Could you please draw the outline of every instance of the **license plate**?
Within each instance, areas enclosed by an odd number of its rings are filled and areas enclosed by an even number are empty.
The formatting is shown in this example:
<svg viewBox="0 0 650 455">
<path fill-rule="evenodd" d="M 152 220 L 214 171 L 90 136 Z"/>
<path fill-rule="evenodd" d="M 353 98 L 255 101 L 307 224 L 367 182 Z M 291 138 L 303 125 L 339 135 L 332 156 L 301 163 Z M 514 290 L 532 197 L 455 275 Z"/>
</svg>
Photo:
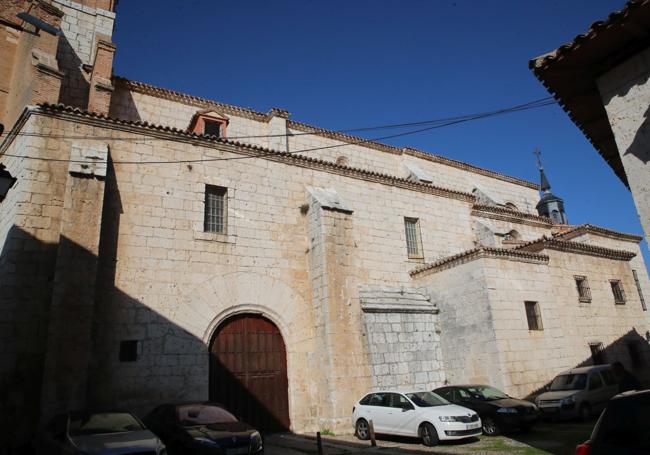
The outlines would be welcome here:
<svg viewBox="0 0 650 455">
<path fill-rule="evenodd" d="M 472 424 L 467 424 L 467 428 L 465 428 L 469 430 L 473 429 L 477 429 L 480 428 L 480 424 L 478 423 L 470 423 Z"/>
</svg>

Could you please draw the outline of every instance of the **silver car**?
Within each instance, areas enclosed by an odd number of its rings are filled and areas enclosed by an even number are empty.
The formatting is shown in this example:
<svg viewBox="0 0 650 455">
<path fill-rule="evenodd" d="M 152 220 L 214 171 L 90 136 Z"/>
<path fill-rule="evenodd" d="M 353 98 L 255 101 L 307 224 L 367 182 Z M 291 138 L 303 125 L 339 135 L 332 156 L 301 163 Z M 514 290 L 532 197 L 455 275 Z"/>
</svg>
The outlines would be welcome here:
<svg viewBox="0 0 650 455">
<path fill-rule="evenodd" d="M 166 454 L 165 447 L 158 437 L 148 430 L 136 416 L 126 411 L 83 411 L 79 412 L 70 412 L 58 415 L 52 419 L 48 425 L 35 439 L 36 454 L 53 454 L 115 455 L 122 454 L 162 455 Z"/>
<path fill-rule="evenodd" d="M 585 421 L 593 415 L 599 415 L 606 405 L 609 399 L 618 393 L 618 384 L 611 370 L 610 364 L 570 369 L 556 376 L 546 391 L 538 396 L 535 401 L 543 416 L 557 419 L 579 417 Z"/>
</svg>

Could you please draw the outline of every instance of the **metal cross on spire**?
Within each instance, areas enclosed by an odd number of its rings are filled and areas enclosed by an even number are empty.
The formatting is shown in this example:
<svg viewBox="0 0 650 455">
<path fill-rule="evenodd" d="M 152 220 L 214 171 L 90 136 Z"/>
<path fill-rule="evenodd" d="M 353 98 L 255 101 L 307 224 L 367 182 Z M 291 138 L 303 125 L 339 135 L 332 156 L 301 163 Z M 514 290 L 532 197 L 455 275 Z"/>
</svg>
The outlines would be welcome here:
<svg viewBox="0 0 650 455">
<path fill-rule="evenodd" d="M 535 150 L 533 153 L 537 158 L 537 166 L 539 170 L 543 170 L 543 167 L 541 161 L 541 151 L 539 148 L 535 148 Z"/>
</svg>

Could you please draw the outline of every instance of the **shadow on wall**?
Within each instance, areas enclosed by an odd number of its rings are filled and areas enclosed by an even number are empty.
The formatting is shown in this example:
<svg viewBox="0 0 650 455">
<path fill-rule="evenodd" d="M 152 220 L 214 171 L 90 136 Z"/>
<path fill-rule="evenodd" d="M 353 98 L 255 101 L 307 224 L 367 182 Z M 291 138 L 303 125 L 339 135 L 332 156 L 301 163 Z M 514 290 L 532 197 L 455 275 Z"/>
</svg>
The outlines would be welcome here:
<svg viewBox="0 0 650 455">
<path fill-rule="evenodd" d="M 51 416 L 41 415 L 43 384 L 50 379 L 43 374 L 44 360 L 48 352 L 48 330 L 53 283 L 57 271 L 56 260 L 59 245 L 63 245 L 83 263 L 98 261 L 95 307 L 92 319 L 92 339 L 79 338 L 79 350 L 90 349 L 91 357 L 87 378 L 85 403 L 88 408 L 126 408 L 141 416 L 157 405 L 167 402 L 209 399 L 209 382 L 224 380 L 235 387 L 239 383 L 224 370 L 223 377 L 209 378 L 209 351 L 205 343 L 148 306 L 143 295 L 131 295 L 115 287 L 116 273 L 131 274 L 120 278 L 127 288 L 131 282 L 145 282 L 146 274 L 157 273 L 134 261 L 117 270 L 117 256 L 122 206 L 113 167 L 109 161 L 100 245 L 99 258 L 64 237 L 56 244 L 43 243 L 17 226 L 12 227 L 0 252 L 0 338 L 0 429 L 0 449 L 23 446 L 33 435 L 40 423 L 45 423 Z M 240 386 L 232 390 L 247 406 L 258 409 L 260 414 L 273 415 L 246 388 Z M 68 337 L 74 337 L 88 328 L 88 321 L 75 321 L 73 316 L 66 328 Z M 74 315 L 75 299 L 68 297 L 56 311 Z M 157 305 L 169 299 L 171 309 L 175 301 L 173 284 L 169 292 L 157 294 Z M 79 371 L 61 369 L 61 382 L 72 383 Z M 68 386 L 49 388 L 61 394 Z M 242 415 L 241 409 L 231 409 L 235 414 Z M 148 288 L 147 299 L 154 298 Z M 67 363 L 65 359 L 60 359 L 59 365 Z M 53 402 L 58 403 L 60 397 L 54 397 Z"/>
<path fill-rule="evenodd" d="M 635 328 L 634 328 L 607 346 L 602 347 L 594 345 L 592 350 L 593 352 L 592 356 L 577 364 L 574 368 L 603 364 L 612 364 L 617 361 L 621 362 L 627 370 L 634 374 L 640 381 L 645 389 L 650 387 L 650 342 L 645 338 L 645 334 L 639 334 Z M 533 391 L 524 398 L 533 402 L 534 398 L 545 391 L 551 385 L 552 379 L 541 387 Z M 562 373 L 559 370 L 556 374 Z"/>
<path fill-rule="evenodd" d="M 131 91 L 123 87 L 120 77 L 117 77 L 112 80 L 115 88 L 111 101 L 109 116 L 114 118 L 118 118 L 125 121 L 140 122 L 142 120 L 135 102 Z"/>
<path fill-rule="evenodd" d="M 644 120 L 638 129 L 632 142 L 628 148 L 624 153 L 624 155 L 632 155 L 637 157 L 642 163 L 647 164 L 650 159 L 650 107 L 644 112 Z"/>
<path fill-rule="evenodd" d="M 57 60 L 60 67 L 59 69 L 65 73 L 62 83 L 62 88 L 58 102 L 66 105 L 83 109 L 87 109 L 90 84 L 85 75 L 85 71 L 82 66 L 83 62 L 79 58 L 70 43 L 64 35 L 60 35 L 57 50 Z M 90 75 L 88 72 L 88 79 Z"/>
</svg>

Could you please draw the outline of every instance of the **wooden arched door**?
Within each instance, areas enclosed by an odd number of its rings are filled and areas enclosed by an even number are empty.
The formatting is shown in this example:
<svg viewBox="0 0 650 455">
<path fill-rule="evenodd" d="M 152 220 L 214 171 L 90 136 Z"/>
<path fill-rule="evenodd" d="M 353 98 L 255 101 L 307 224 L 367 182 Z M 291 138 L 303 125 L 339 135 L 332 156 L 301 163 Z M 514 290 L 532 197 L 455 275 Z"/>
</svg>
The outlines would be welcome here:
<svg viewBox="0 0 650 455">
<path fill-rule="evenodd" d="M 244 314 L 230 318 L 219 326 L 211 342 L 210 349 L 210 377 L 209 390 L 210 400 L 224 404 L 239 417 L 258 429 L 270 431 L 287 430 L 289 426 L 288 389 L 286 351 L 282 336 L 277 326 L 263 316 Z"/>
</svg>

